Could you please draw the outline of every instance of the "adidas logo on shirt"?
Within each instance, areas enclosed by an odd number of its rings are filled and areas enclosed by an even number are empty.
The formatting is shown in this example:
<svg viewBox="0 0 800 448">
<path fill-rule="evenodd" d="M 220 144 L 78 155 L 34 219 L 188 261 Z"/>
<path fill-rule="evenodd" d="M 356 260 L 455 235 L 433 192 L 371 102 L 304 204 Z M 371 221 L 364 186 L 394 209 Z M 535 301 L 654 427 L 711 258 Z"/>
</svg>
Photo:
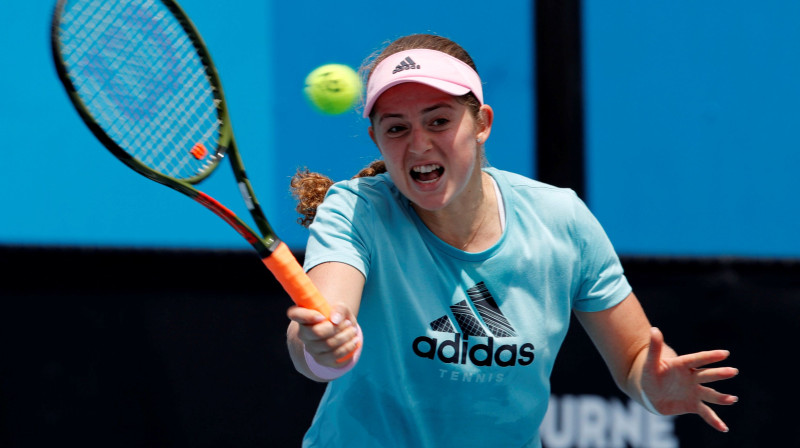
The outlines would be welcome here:
<svg viewBox="0 0 800 448">
<path fill-rule="evenodd" d="M 393 74 L 407 70 L 418 69 L 422 67 L 416 64 L 409 56 L 404 59 L 401 63 L 396 66 L 392 73 Z"/>
<path fill-rule="evenodd" d="M 431 329 L 446 336 L 440 341 L 437 337 L 422 336 L 415 338 L 412 347 L 417 356 L 450 364 L 470 364 L 478 366 L 495 366 L 506 367 L 520 365 L 530 365 L 535 357 L 533 343 L 515 344 L 498 344 L 494 338 L 516 337 L 516 332 L 501 311 L 483 281 L 468 290 L 468 299 L 449 307 L 456 322 L 454 323 L 447 314 L 430 322 Z"/>
</svg>

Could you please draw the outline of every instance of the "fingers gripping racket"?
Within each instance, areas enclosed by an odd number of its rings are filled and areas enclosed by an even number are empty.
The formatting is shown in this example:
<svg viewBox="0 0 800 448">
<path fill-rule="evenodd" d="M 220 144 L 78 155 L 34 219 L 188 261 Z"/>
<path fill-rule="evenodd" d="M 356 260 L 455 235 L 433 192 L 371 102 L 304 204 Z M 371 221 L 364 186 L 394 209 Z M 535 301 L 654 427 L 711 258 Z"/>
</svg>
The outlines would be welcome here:
<svg viewBox="0 0 800 448">
<path fill-rule="evenodd" d="M 54 11 L 51 33 L 52 49 L 57 72 L 73 104 L 88 127 L 110 152 L 129 167 L 148 178 L 183 193 L 206 207 L 223 219 L 249 242 L 296 304 L 313 309 L 330 318 L 330 306 L 314 286 L 286 245 L 275 234 L 258 203 L 235 143 L 221 84 L 209 54 L 197 30 L 177 3 L 171 0 L 59 0 Z M 227 154 L 242 196 L 261 234 L 255 232 L 230 210 L 211 197 L 194 187 L 210 175 Z"/>
</svg>

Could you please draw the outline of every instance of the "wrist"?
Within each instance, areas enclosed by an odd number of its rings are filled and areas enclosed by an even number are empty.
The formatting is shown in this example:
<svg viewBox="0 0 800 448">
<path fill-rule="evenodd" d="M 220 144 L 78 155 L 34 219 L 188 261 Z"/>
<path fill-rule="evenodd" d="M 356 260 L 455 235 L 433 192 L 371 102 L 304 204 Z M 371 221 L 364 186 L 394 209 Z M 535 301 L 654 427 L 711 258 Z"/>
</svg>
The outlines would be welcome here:
<svg viewBox="0 0 800 448">
<path fill-rule="evenodd" d="M 345 364 L 337 367 L 330 367 L 319 364 L 314 358 L 313 356 L 306 351 L 305 346 L 303 346 L 303 354 L 310 371 L 317 377 L 326 381 L 331 381 L 342 376 L 351 370 L 357 363 L 360 357 L 363 345 L 363 336 L 360 326 L 356 326 L 357 332 L 357 337 L 360 342 L 350 358 Z"/>
<path fill-rule="evenodd" d="M 643 406 L 650 412 L 654 414 L 659 416 L 664 415 L 659 412 L 656 409 L 652 403 L 649 399 L 643 388 L 641 390 L 641 398 Z"/>
</svg>

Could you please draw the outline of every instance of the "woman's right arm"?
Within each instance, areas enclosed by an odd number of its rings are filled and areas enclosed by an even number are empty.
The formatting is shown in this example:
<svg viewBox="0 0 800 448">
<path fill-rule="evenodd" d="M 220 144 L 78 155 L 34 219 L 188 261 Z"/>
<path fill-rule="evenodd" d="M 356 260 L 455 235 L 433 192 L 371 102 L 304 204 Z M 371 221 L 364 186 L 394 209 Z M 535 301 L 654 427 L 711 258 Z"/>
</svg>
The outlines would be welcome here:
<svg viewBox="0 0 800 448">
<path fill-rule="evenodd" d="M 357 316 L 365 282 L 365 278 L 359 270 L 347 264 L 336 262 L 328 262 L 316 266 L 308 272 L 309 277 L 325 298 L 331 303 L 333 310 L 330 321 L 326 319 L 317 311 L 296 306 L 291 307 L 286 314 L 291 320 L 287 332 L 287 342 L 291 358 L 297 370 L 305 376 L 315 381 L 325 382 L 329 380 L 316 375 L 308 365 L 304 351 L 311 355 L 318 365 L 333 368 L 341 368 L 347 366 L 348 360 L 361 345 L 360 332 L 357 331 Z"/>
</svg>

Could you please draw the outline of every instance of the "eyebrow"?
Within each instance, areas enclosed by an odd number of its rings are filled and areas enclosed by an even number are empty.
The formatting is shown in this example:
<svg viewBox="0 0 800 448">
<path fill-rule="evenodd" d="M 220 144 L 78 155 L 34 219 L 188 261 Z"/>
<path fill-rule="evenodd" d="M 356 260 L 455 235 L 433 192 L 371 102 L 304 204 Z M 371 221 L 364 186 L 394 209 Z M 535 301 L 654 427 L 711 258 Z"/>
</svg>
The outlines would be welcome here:
<svg viewBox="0 0 800 448">
<path fill-rule="evenodd" d="M 444 108 L 452 109 L 453 107 L 452 105 L 446 102 L 440 102 L 442 103 L 437 103 L 422 110 L 422 114 L 426 114 L 433 111 L 437 109 Z M 403 114 L 399 114 L 387 113 L 388 114 L 379 115 L 378 120 L 379 122 L 389 118 L 403 118 Z"/>
</svg>

